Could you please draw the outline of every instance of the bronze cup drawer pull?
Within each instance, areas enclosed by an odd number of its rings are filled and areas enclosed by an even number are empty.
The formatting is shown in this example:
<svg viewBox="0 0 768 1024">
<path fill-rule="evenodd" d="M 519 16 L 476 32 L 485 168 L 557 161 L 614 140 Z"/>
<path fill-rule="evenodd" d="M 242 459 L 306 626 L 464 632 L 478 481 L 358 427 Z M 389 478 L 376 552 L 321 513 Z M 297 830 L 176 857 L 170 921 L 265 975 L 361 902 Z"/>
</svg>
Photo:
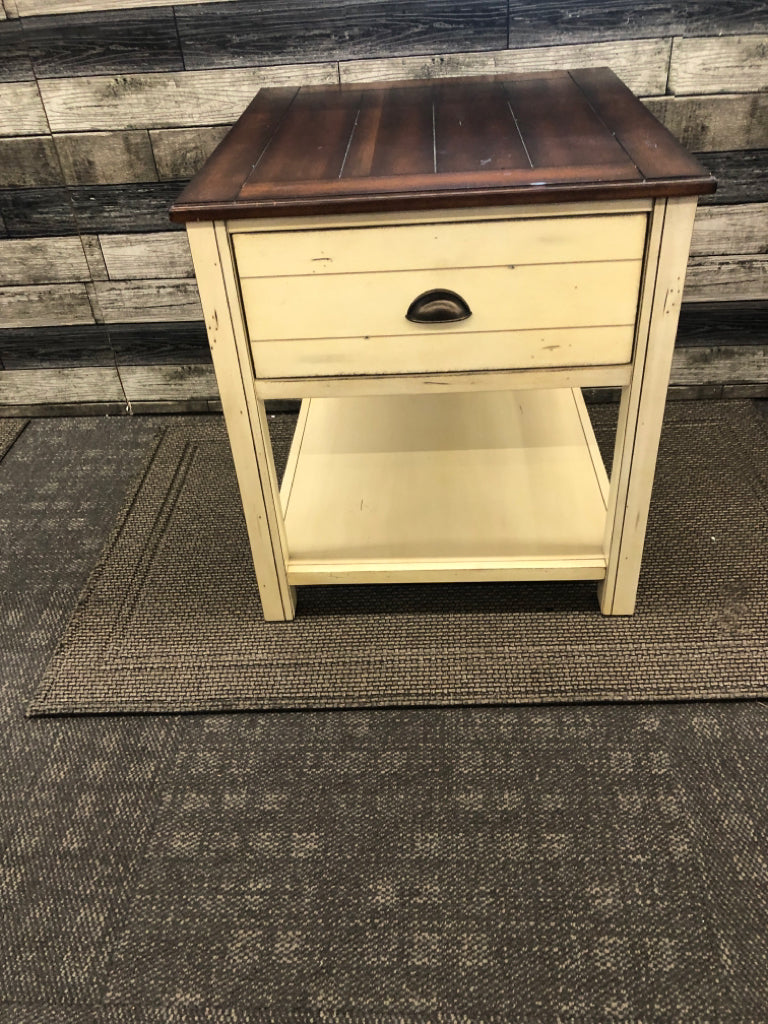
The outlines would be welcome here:
<svg viewBox="0 0 768 1024">
<path fill-rule="evenodd" d="M 406 319 L 412 322 L 425 324 L 458 322 L 466 319 L 472 315 L 470 308 L 464 299 L 455 292 L 444 289 L 432 289 L 421 294 L 412 301 L 406 313 Z"/>
</svg>

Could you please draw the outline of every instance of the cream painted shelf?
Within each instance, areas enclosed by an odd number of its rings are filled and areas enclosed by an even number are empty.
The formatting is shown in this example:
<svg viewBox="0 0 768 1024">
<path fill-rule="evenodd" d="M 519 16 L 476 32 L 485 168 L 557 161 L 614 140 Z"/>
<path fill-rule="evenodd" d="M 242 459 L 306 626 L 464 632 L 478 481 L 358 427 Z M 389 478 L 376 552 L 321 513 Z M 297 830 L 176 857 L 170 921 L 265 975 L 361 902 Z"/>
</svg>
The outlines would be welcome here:
<svg viewBox="0 0 768 1024">
<path fill-rule="evenodd" d="M 604 543 L 609 484 L 579 389 L 305 399 L 281 490 L 287 545 L 287 574 L 289 584 L 482 580 L 602 579 L 607 571 Z"/>
</svg>

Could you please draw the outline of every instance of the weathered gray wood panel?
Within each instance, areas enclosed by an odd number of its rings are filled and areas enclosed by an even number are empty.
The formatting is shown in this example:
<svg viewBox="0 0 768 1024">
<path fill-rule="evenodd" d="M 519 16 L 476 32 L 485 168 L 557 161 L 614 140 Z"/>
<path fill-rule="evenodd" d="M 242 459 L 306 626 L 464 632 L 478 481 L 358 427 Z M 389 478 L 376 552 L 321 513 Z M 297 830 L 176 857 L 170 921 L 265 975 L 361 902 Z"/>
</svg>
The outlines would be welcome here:
<svg viewBox="0 0 768 1024">
<path fill-rule="evenodd" d="M 66 18 L 56 15 L 40 17 L 24 22 L 24 43 L 38 78 L 117 74 L 153 71 L 159 72 L 183 70 L 184 66 L 172 9 L 158 7 L 140 10 L 119 10 L 70 14 Z"/>
<path fill-rule="evenodd" d="M 187 69 L 299 63 L 309 56 L 315 61 L 381 56 L 387 53 L 411 54 L 463 50 L 497 49 L 507 45 L 507 0 L 442 0 L 438 5 L 431 0 L 370 0 L 363 4 L 340 0 L 308 4 L 302 0 L 284 0 L 266 5 L 260 0 L 241 0 L 212 7 L 202 4 L 180 8 L 175 14 Z"/>
<path fill-rule="evenodd" d="M 10 190 L 0 191 L 0 208 L 9 237 L 33 237 L 47 235 L 59 236 L 79 233 L 67 188 L 52 188 Z"/>
<path fill-rule="evenodd" d="M 671 43 L 669 39 L 654 39 L 611 42 L 588 43 L 475 53 L 469 52 L 409 57 L 391 57 L 375 60 L 344 61 L 340 63 L 341 82 L 362 82 L 408 78 L 435 78 L 477 74 L 509 73 L 568 68 L 609 66 L 639 95 L 647 96 L 665 92 Z"/>
<path fill-rule="evenodd" d="M 729 347 L 733 345 L 757 345 L 768 344 L 768 300 L 741 303 L 729 302 L 706 302 L 683 305 L 678 328 L 676 343 L 677 347 Z"/>
<path fill-rule="evenodd" d="M 147 366 L 121 366 L 120 373 L 126 396 L 131 403 L 205 400 L 219 398 L 213 365 Z"/>
<path fill-rule="evenodd" d="M 170 224 L 168 216 L 169 206 L 179 193 L 183 183 L 164 182 L 115 185 L 76 186 L 70 188 L 70 201 L 80 231 L 88 234 L 140 232 L 163 230 L 183 230 L 183 225 Z"/>
<path fill-rule="evenodd" d="M 90 273 L 79 237 L 60 237 L 54 238 L 17 239 L 0 241 L 0 286 L 38 284 L 85 281 L 90 280 Z"/>
<path fill-rule="evenodd" d="M 759 202 L 768 202 L 768 149 L 703 153 L 699 155 L 705 166 L 718 179 L 718 188 L 714 195 L 704 197 L 699 201 L 705 205 Z"/>
<path fill-rule="evenodd" d="M 673 384 L 745 383 L 768 382 L 768 345 L 760 346 L 712 347 L 679 349 L 674 352 L 671 380 Z"/>
<path fill-rule="evenodd" d="M 194 176 L 229 130 L 229 124 L 204 128 L 188 128 L 152 130 L 149 133 L 158 174 L 160 180 L 180 180 L 189 179 Z"/>
<path fill-rule="evenodd" d="M 754 92 L 768 89 L 768 35 L 749 35 L 745 36 L 721 36 L 706 38 L 674 38 L 669 71 L 669 86 L 671 92 L 678 95 L 715 93 Z"/>
<path fill-rule="evenodd" d="M 576 4 L 560 3 L 555 0 L 509 0 L 509 46 L 517 46 L 586 41 L 597 38 L 620 38 L 668 36 L 684 31 L 685 18 L 683 5 L 677 0 L 666 3 L 633 4 L 630 0 L 617 0 L 610 4 L 595 0 L 584 0 Z"/>
<path fill-rule="evenodd" d="M 57 405 L 75 403 L 103 402 L 124 403 L 124 395 L 117 370 L 114 366 L 107 367 L 57 368 L 32 371 L 28 370 L 7 370 L 0 374 L 0 405 Z"/>
<path fill-rule="evenodd" d="M 694 256 L 689 262 L 684 292 L 684 302 L 720 301 L 738 301 L 760 300 L 768 298 L 768 256 L 759 255 L 755 256 Z"/>
<path fill-rule="evenodd" d="M 46 369 L 5 370 L 0 377 L 0 414 L 10 407 L 81 405 L 92 403 L 124 403 L 126 396 L 132 408 L 141 407 L 145 412 L 153 403 L 162 406 L 158 411 L 167 411 L 167 406 L 174 402 L 179 411 L 202 411 L 198 403 L 207 402 L 214 408 L 219 394 L 212 366 L 202 365 L 161 366 L 122 366 L 119 370 L 113 366 Z M 741 385 L 753 389 L 743 393 L 756 396 L 764 393 L 760 388 L 768 383 L 768 346 L 743 347 L 723 346 L 681 349 L 674 353 L 671 382 L 689 397 L 705 397 L 716 388 Z"/>
<path fill-rule="evenodd" d="M 106 282 L 94 282 L 92 288 L 99 306 L 98 317 L 107 323 L 119 323 L 192 320 L 201 320 L 202 314 L 196 283 L 192 280 L 155 280 L 148 281 Z"/>
<path fill-rule="evenodd" d="M 119 366 L 130 365 L 158 366 L 163 365 L 200 365 L 212 363 L 205 327 L 202 321 L 170 322 L 164 321 L 155 323 L 117 324 L 108 325 L 110 342 Z"/>
<path fill-rule="evenodd" d="M 768 252 L 768 202 L 733 206 L 721 206 L 703 207 L 697 210 L 691 248 L 692 255 L 755 254 Z"/>
<path fill-rule="evenodd" d="M 107 280 L 108 274 L 98 235 L 81 235 L 80 239 L 88 266 L 91 280 Z"/>
<path fill-rule="evenodd" d="M 0 90 L 0 136 L 40 135 L 48 133 L 48 124 L 36 81 L 30 82 L 5 83 Z"/>
<path fill-rule="evenodd" d="M 26 285 L 19 287 L 0 287 L 0 323 L 7 328 L 64 324 L 93 323 L 93 316 L 85 285 L 77 282 L 45 285 Z"/>
<path fill-rule="evenodd" d="M 715 31 L 740 32 L 765 31 L 766 13 L 763 4 L 722 3 L 717 0 L 698 0 L 694 4 L 679 0 L 664 3 L 659 0 L 638 4 L 630 0 L 582 0 L 565 4 L 554 0 L 510 0 L 510 45 L 566 42 L 598 38 L 636 38 L 681 35 L 699 36 L 711 34 Z"/>
<path fill-rule="evenodd" d="M 244 69 L 89 77 L 74 79 L 52 79 L 40 81 L 39 85 L 53 132 L 172 127 L 234 123 L 262 85 L 327 84 L 337 81 L 336 65 L 328 63 Z M 0 135 L 4 118 L 0 110 Z M 11 134 L 24 134 L 28 132 L 15 131 Z"/>
<path fill-rule="evenodd" d="M 193 278 L 194 273 L 186 232 L 165 232 L 161 233 L 131 235 L 103 235 L 99 240 L 110 280 L 129 280 L 163 278 Z"/>
<path fill-rule="evenodd" d="M 74 133 L 54 136 L 56 148 L 59 156 L 65 181 L 69 184 L 80 185 L 156 181 L 157 174 L 148 133 L 144 130 L 131 131 Z"/>
<path fill-rule="evenodd" d="M 0 139 L 0 188 L 11 189 L 55 186 L 63 183 L 62 174 L 51 136 L 36 135 Z"/>
<path fill-rule="evenodd" d="M 182 6 L 186 4 L 203 2 L 210 3 L 225 2 L 225 0 L 11 0 L 17 4 L 19 15 L 24 17 L 46 15 L 75 13 L 89 11 L 104 11 L 146 7 Z"/>
<path fill-rule="evenodd" d="M 697 152 L 748 149 L 759 149 L 768 147 L 768 94 L 745 94 L 741 95 L 650 98 L 645 101 L 647 106 L 686 147 Z"/>
<path fill-rule="evenodd" d="M 34 73 L 22 34 L 20 22 L 0 19 L 0 53 L 3 57 L 0 61 L 0 82 L 29 81 L 34 79 Z"/>
<path fill-rule="evenodd" d="M 97 324 L 64 326 L 60 324 L 52 327 L 40 327 L 0 330 L 0 360 L 6 369 L 37 369 L 70 366 L 115 366 L 115 355 L 110 346 L 106 326 Z"/>
</svg>

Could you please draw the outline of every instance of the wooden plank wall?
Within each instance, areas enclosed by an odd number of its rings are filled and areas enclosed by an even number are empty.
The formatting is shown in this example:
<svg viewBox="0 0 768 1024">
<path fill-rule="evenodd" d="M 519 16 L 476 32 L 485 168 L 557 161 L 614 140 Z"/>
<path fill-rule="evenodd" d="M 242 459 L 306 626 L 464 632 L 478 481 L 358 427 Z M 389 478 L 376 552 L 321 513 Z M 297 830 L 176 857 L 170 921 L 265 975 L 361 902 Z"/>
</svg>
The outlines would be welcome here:
<svg viewBox="0 0 768 1024">
<path fill-rule="evenodd" d="M 683 395 L 768 395 L 768 14 L 764 4 L 725 4 L 711 0 L 644 5 L 626 0 L 374 0 L 364 3 L 237 0 L 0 0 L 0 413 L 217 408 L 217 399 L 185 235 L 167 221 L 167 207 L 260 86 L 611 65 L 673 132 L 721 179 L 718 193 L 699 208 L 672 381 Z"/>
</svg>

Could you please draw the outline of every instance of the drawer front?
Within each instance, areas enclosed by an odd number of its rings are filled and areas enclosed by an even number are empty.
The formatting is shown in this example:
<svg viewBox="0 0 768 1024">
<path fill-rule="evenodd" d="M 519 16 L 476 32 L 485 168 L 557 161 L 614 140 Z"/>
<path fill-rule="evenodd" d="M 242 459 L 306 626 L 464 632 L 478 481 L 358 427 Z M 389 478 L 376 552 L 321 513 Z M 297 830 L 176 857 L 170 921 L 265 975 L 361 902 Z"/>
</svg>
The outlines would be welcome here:
<svg viewBox="0 0 768 1024">
<path fill-rule="evenodd" d="M 258 377 L 293 377 L 409 373 L 617 364 L 631 359 L 646 223 L 644 213 L 609 216 L 540 217 L 517 221 L 458 222 L 387 227 L 235 234 L 233 241 L 246 319 Z M 414 324 L 404 314 L 415 296 L 435 288 L 448 289 L 463 297 L 473 314 L 456 323 Z"/>
</svg>

